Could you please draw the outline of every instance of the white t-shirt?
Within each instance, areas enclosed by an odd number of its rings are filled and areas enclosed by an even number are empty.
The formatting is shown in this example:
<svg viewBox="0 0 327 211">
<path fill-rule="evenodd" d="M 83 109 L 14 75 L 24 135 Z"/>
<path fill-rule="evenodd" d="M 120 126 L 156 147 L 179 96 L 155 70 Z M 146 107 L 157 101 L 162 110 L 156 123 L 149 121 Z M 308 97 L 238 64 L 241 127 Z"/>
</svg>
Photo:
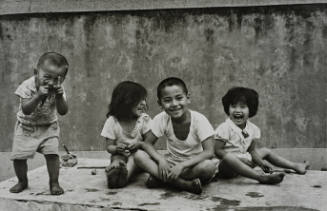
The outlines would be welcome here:
<svg viewBox="0 0 327 211">
<path fill-rule="evenodd" d="M 227 118 L 224 122 L 217 127 L 215 131 L 215 135 L 222 138 L 226 140 L 226 143 L 224 149 L 226 152 L 241 153 L 247 153 L 247 151 L 253 140 L 258 139 L 260 139 L 261 135 L 260 129 L 254 124 L 249 121 L 249 119 L 246 123 L 246 127 L 242 130 L 249 135 L 245 138 L 242 134 L 242 131 L 230 118 Z"/>
<path fill-rule="evenodd" d="M 137 119 L 134 129 L 130 131 L 125 131 L 121 126 L 118 120 L 113 116 L 109 116 L 105 123 L 101 133 L 101 136 L 112 140 L 116 140 L 116 143 L 120 143 L 131 144 L 141 141 L 143 141 L 143 135 L 150 130 L 150 126 L 151 120 L 150 116 L 144 113 Z"/>
<path fill-rule="evenodd" d="M 185 140 L 180 140 L 175 136 L 171 119 L 169 115 L 165 112 L 162 112 L 155 116 L 153 120 L 151 129 L 153 133 L 156 137 L 166 136 L 168 138 L 167 143 L 168 156 L 167 160 L 176 163 L 182 162 L 189 159 L 193 156 L 202 152 L 203 148 L 201 143 L 208 138 L 214 135 L 214 131 L 211 125 L 205 116 L 195 111 L 190 110 L 191 117 L 191 121 L 189 133 Z"/>
<path fill-rule="evenodd" d="M 40 102 L 35 110 L 29 115 L 25 115 L 22 111 L 21 99 L 29 99 L 36 95 L 37 91 L 35 81 L 35 77 L 33 76 L 28 79 L 22 82 L 18 87 L 15 92 L 16 95 L 20 97 L 20 102 L 19 109 L 17 113 L 17 120 L 24 124 L 33 125 L 47 125 L 57 121 L 57 116 L 55 100 L 55 94 L 53 93 L 49 95 L 48 96 L 42 106 Z M 66 97 L 65 92 L 64 93 L 64 97 Z"/>
</svg>

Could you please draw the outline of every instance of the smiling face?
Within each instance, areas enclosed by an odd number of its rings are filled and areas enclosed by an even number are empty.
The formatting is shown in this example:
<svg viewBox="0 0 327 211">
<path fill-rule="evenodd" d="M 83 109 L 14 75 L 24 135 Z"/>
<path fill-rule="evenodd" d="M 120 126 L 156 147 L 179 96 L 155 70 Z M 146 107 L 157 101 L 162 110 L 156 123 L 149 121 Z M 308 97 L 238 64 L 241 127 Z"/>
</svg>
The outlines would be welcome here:
<svg viewBox="0 0 327 211">
<path fill-rule="evenodd" d="M 160 106 L 164 109 L 167 114 L 171 116 L 171 118 L 176 120 L 181 119 L 185 117 L 188 110 L 188 106 L 190 102 L 189 97 L 184 91 L 182 87 L 177 85 L 170 85 L 172 86 L 167 86 L 162 89 L 161 92 L 161 97 L 159 101 L 158 102 Z"/>
<path fill-rule="evenodd" d="M 140 117 L 142 114 L 146 112 L 147 108 L 146 100 L 144 99 L 140 101 L 137 105 L 132 108 L 132 112 L 136 117 Z"/>
<path fill-rule="evenodd" d="M 238 102 L 235 104 L 231 104 L 229 107 L 229 116 L 232 121 L 239 127 L 242 129 L 244 129 L 246 125 L 247 120 L 249 117 L 249 110 L 248 105 L 242 102 Z"/>
<path fill-rule="evenodd" d="M 64 81 L 66 73 L 66 68 L 64 67 L 58 67 L 54 65 L 50 64 L 46 61 L 45 62 L 40 68 L 39 68 L 35 70 L 35 73 L 38 87 L 39 86 L 47 86 L 51 89 L 54 86 L 60 84 Z"/>
</svg>

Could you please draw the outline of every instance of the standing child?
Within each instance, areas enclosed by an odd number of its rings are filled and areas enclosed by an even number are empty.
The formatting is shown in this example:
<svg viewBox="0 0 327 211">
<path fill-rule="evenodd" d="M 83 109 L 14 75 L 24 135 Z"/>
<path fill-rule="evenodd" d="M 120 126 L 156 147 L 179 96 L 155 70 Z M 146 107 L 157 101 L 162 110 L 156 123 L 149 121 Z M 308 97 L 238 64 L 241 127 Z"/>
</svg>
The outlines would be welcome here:
<svg viewBox="0 0 327 211">
<path fill-rule="evenodd" d="M 106 122 L 101 133 L 102 136 L 106 138 L 107 144 L 107 150 L 111 155 L 111 164 L 106 168 L 108 187 L 111 188 L 120 188 L 126 186 L 132 175 L 136 169 L 133 156 L 135 151 L 139 148 L 141 143 L 149 132 L 150 128 L 149 124 L 151 119 L 145 112 L 147 109 L 146 99 L 147 95 L 146 89 L 141 85 L 137 83 L 129 81 L 125 81 L 118 84 L 113 91 Z"/>
<path fill-rule="evenodd" d="M 254 170 L 253 167 L 258 166 L 266 173 L 272 173 L 272 164 L 279 167 L 291 169 L 300 174 L 305 174 L 308 164 L 306 163 L 294 163 L 276 154 L 268 148 L 257 148 L 256 143 L 261 137 L 260 129 L 248 119 L 256 115 L 259 103 L 257 91 L 248 88 L 236 87 L 229 90 L 225 96 L 222 99 L 224 110 L 228 117 L 225 122 L 219 125 L 216 130 L 217 140 L 215 146 L 215 150 L 216 154 L 222 161 L 219 166 L 219 171 L 222 176 L 227 177 L 232 177 L 237 175 L 237 174 L 254 179 L 265 184 L 275 184 L 279 183 L 283 180 L 284 174 L 273 174 L 269 175 L 261 174 Z"/>
<path fill-rule="evenodd" d="M 205 116 L 195 111 L 188 109 L 190 101 L 188 91 L 184 81 L 178 78 L 171 77 L 164 80 L 158 85 L 157 91 L 158 103 L 164 111 L 158 114 L 153 120 L 150 135 L 145 139 L 145 143 L 141 146 L 146 152 L 140 150 L 135 153 L 135 163 L 151 175 L 146 182 L 147 187 L 151 188 L 160 186 L 165 183 L 180 189 L 199 194 L 202 190 L 201 183 L 208 183 L 214 175 L 216 171 L 218 162 L 217 160 L 210 160 L 214 154 L 212 138 L 214 134 L 214 130 Z M 153 145 L 157 139 L 162 136 L 167 136 L 167 146 L 168 154 L 165 158 L 154 149 Z"/>
<path fill-rule="evenodd" d="M 19 182 L 9 190 L 13 193 L 19 193 L 28 187 L 27 170 L 27 158 L 33 158 L 36 151 L 44 154 L 50 179 L 49 183 L 51 195 L 59 195 L 65 193 L 58 183 L 59 171 L 59 159 L 58 155 L 59 137 L 59 126 L 56 111 L 61 115 L 65 115 L 68 109 L 65 92 L 62 85 L 68 70 L 68 63 L 65 57 L 55 52 L 47 52 L 40 57 L 38 62 L 37 67 L 34 71 L 34 76 L 24 81 L 17 89 L 15 94 L 19 96 L 20 100 L 19 110 L 17 114 L 17 120 L 15 128 L 11 158 L 13 161 L 15 172 Z"/>
</svg>

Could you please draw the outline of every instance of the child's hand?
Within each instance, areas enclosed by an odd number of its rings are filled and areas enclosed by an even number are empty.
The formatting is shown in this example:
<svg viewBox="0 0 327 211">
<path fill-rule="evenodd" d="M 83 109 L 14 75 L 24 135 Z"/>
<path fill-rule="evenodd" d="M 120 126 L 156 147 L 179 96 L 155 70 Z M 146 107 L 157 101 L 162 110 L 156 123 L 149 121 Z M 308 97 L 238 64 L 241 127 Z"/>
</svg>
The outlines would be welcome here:
<svg viewBox="0 0 327 211">
<path fill-rule="evenodd" d="M 127 150 L 128 148 L 130 152 L 134 152 L 138 149 L 140 148 L 141 143 L 137 142 L 138 143 L 133 143 L 128 145 L 127 148 Z"/>
<path fill-rule="evenodd" d="M 49 87 L 47 86 L 40 86 L 37 92 L 37 93 L 42 99 L 46 97 L 49 93 Z"/>
<path fill-rule="evenodd" d="M 62 82 L 62 80 L 60 76 L 58 76 L 57 83 L 57 84 L 53 86 L 53 88 L 55 92 L 56 95 L 58 96 L 62 96 L 64 91 L 63 92 L 63 88 L 61 84 Z"/>
<path fill-rule="evenodd" d="M 122 143 L 118 143 L 116 146 L 116 152 L 119 154 L 124 154 L 126 150 L 129 150 L 127 149 L 126 149 L 126 145 Z"/>
<path fill-rule="evenodd" d="M 161 159 L 163 160 L 159 161 L 159 165 L 158 168 L 159 166 L 158 170 L 159 178 L 165 182 L 168 180 L 169 170 L 170 172 L 170 167 L 168 163 L 165 159 Z"/>
<path fill-rule="evenodd" d="M 174 180 L 178 178 L 181 174 L 183 170 L 184 169 L 182 165 L 178 164 L 174 166 L 170 169 L 170 172 L 168 176 L 169 176 L 169 179 L 173 179 Z"/>
<path fill-rule="evenodd" d="M 270 166 L 264 163 L 263 162 L 260 166 L 261 169 L 266 173 L 270 173 L 272 170 Z"/>
</svg>

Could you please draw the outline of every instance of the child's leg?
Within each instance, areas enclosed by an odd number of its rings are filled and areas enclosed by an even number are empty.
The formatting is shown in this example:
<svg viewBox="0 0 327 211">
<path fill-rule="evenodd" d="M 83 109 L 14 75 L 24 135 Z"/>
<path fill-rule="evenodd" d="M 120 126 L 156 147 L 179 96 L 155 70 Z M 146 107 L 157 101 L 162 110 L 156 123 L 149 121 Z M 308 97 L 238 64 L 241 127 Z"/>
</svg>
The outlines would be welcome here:
<svg viewBox="0 0 327 211">
<path fill-rule="evenodd" d="M 15 172 L 18 179 L 18 183 L 11 188 L 10 189 L 9 191 L 13 193 L 18 193 L 22 191 L 28 187 L 27 170 L 28 169 L 27 165 L 27 161 L 26 159 L 22 160 L 18 160 L 16 158 L 13 162 Z"/>
<path fill-rule="evenodd" d="M 121 155 L 112 155 L 111 160 L 111 164 L 107 167 L 106 172 L 107 178 L 107 182 L 108 188 L 120 188 L 126 186 L 128 181 L 128 171 L 126 167 L 127 158 L 125 156 Z"/>
<path fill-rule="evenodd" d="M 64 190 L 60 187 L 58 179 L 59 179 L 59 169 L 60 167 L 59 156 L 55 154 L 46 154 L 45 157 L 47 165 L 48 172 L 49 176 L 49 180 L 50 192 L 52 195 L 60 195 L 64 193 Z"/>
<path fill-rule="evenodd" d="M 309 164 L 308 162 L 300 163 L 290 161 L 282 157 L 275 153 L 271 150 L 267 148 L 259 148 L 258 151 L 259 156 L 268 161 L 272 164 L 279 167 L 291 169 L 295 170 L 298 174 L 305 174 L 309 166 Z"/>
<path fill-rule="evenodd" d="M 128 173 L 127 178 L 129 182 L 131 177 L 134 174 L 137 168 L 137 167 L 134 161 L 134 156 L 129 156 L 128 158 L 127 165 L 126 165 Z"/>
<path fill-rule="evenodd" d="M 280 174 L 262 175 L 260 174 L 248 165 L 232 154 L 226 154 L 223 161 L 220 163 L 219 170 L 223 174 L 227 171 L 233 171 L 238 174 L 249 178 L 254 179 L 264 184 L 275 184 L 279 183 L 283 180 L 284 174 Z M 232 174 L 230 173 L 232 172 L 227 172 L 228 175 Z"/>
<path fill-rule="evenodd" d="M 209 183 L 210 181 L 214 176 L 217 171 L 218 162 L 220 162 L 216 159 L 212 160 L 205 160 L 199 163 L 192 168 L 187 169 L 187 170 L 182 173 L 181 177 L 185 179 L 192 179 L 199 178 L 202 183 L 205 184 Z"/>
<path fill-rule="evenodd" d="M 135 163 L 141 168 L 145 171 L 147 172 L 158 180 L 160 177 L 159 178 L 158 168 L 158 164 L 153 160 L 151 158 L 147 153 L 141 150 L 139 150 L 135 153 L 134 157 Z M 190 181 L 182 179 L 183 178 L 178 178 L 178 179 L 171 181 L 167 182 L 167 185 L 168 184 L 179 189 L 185 190 L 194 193 L 198 194 L 202 192 L 202 190 L 201 183 L 199 179 L 195 179 Z M 150 179 L 152 179 L 151 177 L 150 175 Z"/>
</svg>

